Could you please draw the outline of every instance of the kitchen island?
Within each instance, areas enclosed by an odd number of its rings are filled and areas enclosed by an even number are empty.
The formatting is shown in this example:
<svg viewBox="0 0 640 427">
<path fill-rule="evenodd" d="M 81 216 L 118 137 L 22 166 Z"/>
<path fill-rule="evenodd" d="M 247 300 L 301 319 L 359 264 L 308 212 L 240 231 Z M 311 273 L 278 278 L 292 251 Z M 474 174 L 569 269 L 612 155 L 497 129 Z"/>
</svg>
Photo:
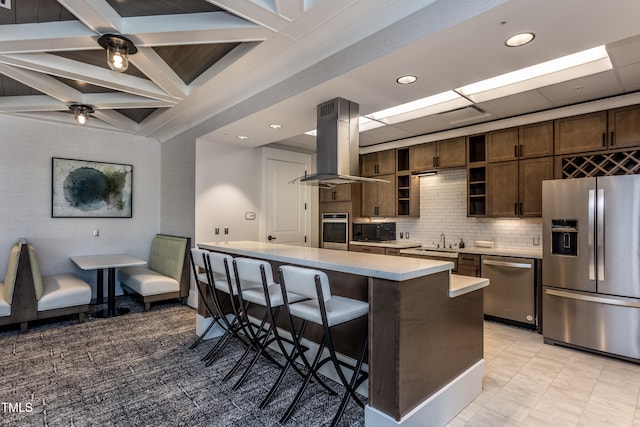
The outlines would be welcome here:
<svg viewBox="0 0 640 427">
<path fill-rule="evenodd" d="M 363 331 L 356 327 L 337 338 L 336 345 L 344 355 L 352 355 L 358 340 L 348 338 L 361 333 L 369 333 L 368 367 L 369 373 L 368 404 L 365 410 L 365 426 L 421 425 L 444 425 L 477 396 L 481 391 L 484 372 L 483 347 L 483 294 L 481 289 L 489 284 L 486 279 L 451 275 L 452 263 L 448 262 L 265 243 L 244 241 L 223 243 L 200 243 L 200 248 L 232 255 L 264 259 L 271 262 L 275 272 L 280 264 L 290 264 L 324 270 L 329 276 L 333 293 L 369 301 L 368 323 Z"/>
</svg>

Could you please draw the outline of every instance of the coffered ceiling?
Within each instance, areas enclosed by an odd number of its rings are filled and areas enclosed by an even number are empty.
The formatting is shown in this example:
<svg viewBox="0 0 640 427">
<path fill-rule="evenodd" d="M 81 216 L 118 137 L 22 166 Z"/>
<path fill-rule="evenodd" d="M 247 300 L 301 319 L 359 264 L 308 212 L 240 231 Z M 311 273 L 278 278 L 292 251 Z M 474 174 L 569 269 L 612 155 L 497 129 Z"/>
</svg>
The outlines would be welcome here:
<svg viewBox="0 0 640 427">
<path fill-rule="evenodd" d="M 605 44 L 614 69 L 494 100 L 476 103 L 470 108 L 413 119 L 361 133 L 361 147 L 635 92 L 640 90 L 640 3 L 636 0 L 434 0 L 412 1 L 367 0 L 4 0 L 9 9 L 0 8 L 0 114 L 13 114 L 73 124 L 68 106 L 76 102 L 93 106 L 95 112 L 88 125 L 155 138 L 161 142 L 183 134 L 213 141 L 255 146 L 273 143 L 313 151 L 316 139 L 302 133 L 315 127 L 317 104 L 338 96 L 357 102 L 363 115 L 589 48 Z M 118 32 L 133 41 L 140 50 L 130 57 L 131 67 L 122 75 L 107 68 L 105 51 L 96 43 L 99 35 Z M 519 48 L 506 48 L 504 39 L 522 30 L 536 33 L 533 43 Z M 414 73 L 419 81 L 405 87 L 395 83 L 396 77 Z M 268 127 L 274 122 L 283 126 L 277 130 Z"/>
</svg>

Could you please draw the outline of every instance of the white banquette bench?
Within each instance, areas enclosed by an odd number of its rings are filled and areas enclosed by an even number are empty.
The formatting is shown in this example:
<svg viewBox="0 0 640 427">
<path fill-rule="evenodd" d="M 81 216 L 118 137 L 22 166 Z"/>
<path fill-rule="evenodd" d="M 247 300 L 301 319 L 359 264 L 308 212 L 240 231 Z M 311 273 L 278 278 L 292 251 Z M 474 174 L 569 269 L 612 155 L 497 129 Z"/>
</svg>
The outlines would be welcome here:
<svg viewBox="0 0 640 427">
<path fill-rule="evenodd" d="M 88 312 L 92 294 L 91 286 L 79 277 L 70 273 L 65 273 L 42 276 L 40 270 L 37 254 L 33 246 L 23 239 L 21 239 L 11 247 L 4 282 L 0 283 L 0 325 L 13 324 L 19 324 L 23 332 L 27 330 L 29 321 L 44 319 L 66 315 L 77 314 L 81 323 Z"/>
<path fill-rule="evenodd" d="M 186 304 L 190 286 L 189 253 L 191 245 L 191 238 L 159 234 L 154 237 L 151 245 L 151 249 L 147 266 L 126 267 L 119 269 L 118 276 L 124 291 L 133 293 L 144 303 L 145 311 L 149 310 L 152 302 L 177 298 L 181 299 L 182 303 Z"/>
</svg>

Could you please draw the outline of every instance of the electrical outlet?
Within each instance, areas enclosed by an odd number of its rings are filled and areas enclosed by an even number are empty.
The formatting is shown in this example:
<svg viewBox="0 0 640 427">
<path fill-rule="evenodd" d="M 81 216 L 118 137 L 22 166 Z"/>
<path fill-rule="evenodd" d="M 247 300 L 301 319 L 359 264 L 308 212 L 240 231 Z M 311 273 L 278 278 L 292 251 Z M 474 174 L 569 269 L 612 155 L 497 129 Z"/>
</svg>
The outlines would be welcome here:
<svg viewBox="0 0 640 427">
<path fill-rule="evenodd" d="M 229 234 L 229 229 L 230 228 L 226 227 L 224 229 L 224 234 L 227 235 Z"/>
<path fill-rule="evenodd" d="M 214 234 L 217 235 L 221 234 L 220 233 L 220 228 L 216 227 L 214 230 Z"/>
<path fill-rule="evenodd" d="M 100 233 L 100 230 L 98 229 L 93 229 L 93 237 L 99 237 Z"/>
<path fill-rule="evenodd" d="M 408 239 L 409 239 L 409 232 L 405 232 L 405 238 Z"/>
<path fill-rule="evenodd" d="M 403 232 L 399 232 L 399 236 L 401 240 L 402 239 L 404 238 L 404 234 Z"/>
<path fill-rule="evenodd" d="M 539 246 L 540 244 L 540 236 L 535 236 L 533 239 L 533 245 L 535 246 Z"/>
</svg>

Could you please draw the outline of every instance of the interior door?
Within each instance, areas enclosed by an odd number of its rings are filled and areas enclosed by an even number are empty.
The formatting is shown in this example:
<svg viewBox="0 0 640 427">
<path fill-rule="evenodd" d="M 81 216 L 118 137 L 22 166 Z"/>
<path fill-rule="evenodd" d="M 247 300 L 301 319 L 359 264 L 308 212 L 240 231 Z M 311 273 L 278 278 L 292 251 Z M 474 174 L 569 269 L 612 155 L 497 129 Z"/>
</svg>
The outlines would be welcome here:
<svg viewBox="0 0 640 427">
<path fill-rule="evenodd" d="M 309 221 L 308 209 L 308 186 L 298 184 L 288 184 L 292 180 L 305 174 L 306 166 L 305 162 L 293 159 L 289 160 L 266 158 L 266 231 L 264 239 L 273 243 L 289 244 L 303 246 L 307 245 Z"/>
</svg>

